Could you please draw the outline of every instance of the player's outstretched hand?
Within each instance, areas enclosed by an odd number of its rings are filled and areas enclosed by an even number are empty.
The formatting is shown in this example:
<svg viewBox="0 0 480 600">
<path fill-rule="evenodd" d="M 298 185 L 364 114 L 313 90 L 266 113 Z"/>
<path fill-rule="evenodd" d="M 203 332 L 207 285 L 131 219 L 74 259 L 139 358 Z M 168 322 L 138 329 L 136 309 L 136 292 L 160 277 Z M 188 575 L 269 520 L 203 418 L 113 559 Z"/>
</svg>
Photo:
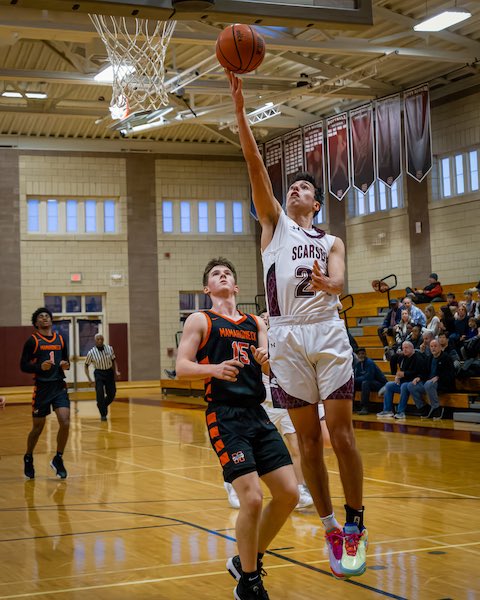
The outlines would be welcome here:
<svg viewBox="0 0 480 600">
<path fill-rule="evenodd" d="M 60 363 L 60 367 L 65 371 L 70 369 L 70 363 L 67 361 L 61 361 Z"/>
<path fill-rule="evenodd" d="M 213 377 L 223 380 L 232 382 L 236 382 L 239 371 L 244 366 L 239 360 L 230 359 L 214 366 Z"/>
<path fill-rule="evenodd" d="M 229 80 L 230 86 L 231 95 L 235 105 L 235 109 L 238 111 L 243 111 L 244 107 L 244 99 L 242 89 L 242 83 L 241 79 L 237 77 L 234 73 L 226 69 L 225 68 L 225 72 Z"/>
<path fill-rule="evenodd" d="M 319 291 L 328 291 L 328 286 L 329 278 L 323 273 L 317 260 L 315 260 L 314 263 L 311 278 L 311 286 L 314 290 Z"/>
<path fill-rule="evenodd" d="M 252 345 L 250 347 L 253 357 L 258 364 L 262 365 L 269 361 L 268 360 L 268 351 L 266 348 L 260 347 L 256 347 Z"/>
</svg>

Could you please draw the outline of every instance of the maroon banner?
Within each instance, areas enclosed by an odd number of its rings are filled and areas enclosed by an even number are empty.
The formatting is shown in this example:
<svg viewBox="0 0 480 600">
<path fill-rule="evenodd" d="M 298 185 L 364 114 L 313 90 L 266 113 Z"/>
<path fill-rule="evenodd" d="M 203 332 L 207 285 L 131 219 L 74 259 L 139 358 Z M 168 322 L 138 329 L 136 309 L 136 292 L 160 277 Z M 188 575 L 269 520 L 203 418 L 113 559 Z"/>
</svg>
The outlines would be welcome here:
<svg viewBox="0 0 480 600">
<path fill-rule="evenodd" d="M 323 122 L 321 121 L 305 126 L 303 129 L 304 142 L 305 160 L 305 170 L 314 177 L 318 187 L 325 191 L 325 168 L 323 146 Z"/>
<path fill-rule="evenodd" d="M 300 171 L 304 171 L 304 161 L 303 138 L 301 129 L 297 129 L 283 136 L 284 161 L 285 165 L 285 179 L 286 189 L 288 189 L 296 174 Z"/>
<path fill-rule="evenodd" d="M 375 181 L 374 154 L 373 115 L 372 105 L 369 104 L 350 111 L 351 158 L 352 160 L 353 182 L 354 187 L 366 194 Z"/>
<path fill-rule="evenodd" d="M 339 200 L 343 199 L 350 187 L 349 143 L 347 113 L 343 113 L 327 119 L 327 151 L 329 182 L 329 192 Z"/>
<path fill-rule="evenodd" d="M 429 91 L 427 85 L 423 85 L 413 89 L 407 90 L 404 94 L 405 112 L 405 136 L 407 163 L 407 173 L 419 182 L 422 181 L 432 168 L 432 156 L 431 133 Z"/>
<path fill-rule="evenodd" d="M 401 157 L 401 116 L 400 95 L 398 94 L 381 100 L 377 101 L 375 106 L 376 114 L 376 147 L 377 177 L 388 186 L 391 187 L 394 183 L 402 174 Z"/>
<path fill-rule="evenodd" d="M 281 138 L 277 138 L 266 143 L 265 144 L 265 163 L 272 185 L 274 196 L 283 205 L 284 195 L 283 155 L 282 142 Z"/>
</svg>

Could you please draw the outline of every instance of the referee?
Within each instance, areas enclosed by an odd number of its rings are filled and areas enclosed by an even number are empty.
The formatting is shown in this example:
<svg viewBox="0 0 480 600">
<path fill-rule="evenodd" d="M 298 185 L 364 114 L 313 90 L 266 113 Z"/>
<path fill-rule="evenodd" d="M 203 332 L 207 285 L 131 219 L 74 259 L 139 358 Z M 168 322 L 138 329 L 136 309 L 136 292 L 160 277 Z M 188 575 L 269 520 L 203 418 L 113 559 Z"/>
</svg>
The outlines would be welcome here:
<svg viewBox="0 0 480 600">
<path fill-rule="evenodd" d="M 120 376 L 117 366 L 115 354 L 112 346 L 104 343 L 104 336 L 98 332 L 95 336 L 95 346 L 88 352 L 85 362 L 85 371 L 88 381 L 92 383 L 89 370 L 89 364 L 94 364 L 94 373 L 96 394 L 97 406 L 99 410 L 102 421 L 107 421 L 108 407 L 113 401 L 116 393 L 115 377 L 119 378 Z"/>
</svg>

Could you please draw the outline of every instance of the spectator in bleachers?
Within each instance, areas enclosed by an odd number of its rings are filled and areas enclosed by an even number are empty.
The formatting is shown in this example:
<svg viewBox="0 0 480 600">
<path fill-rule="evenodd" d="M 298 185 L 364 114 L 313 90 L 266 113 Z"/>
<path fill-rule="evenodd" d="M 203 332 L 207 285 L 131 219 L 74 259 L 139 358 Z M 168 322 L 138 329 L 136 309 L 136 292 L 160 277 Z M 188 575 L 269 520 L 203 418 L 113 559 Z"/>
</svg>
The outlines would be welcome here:
<svg viewBox="0 0 480 600">
<path fill-rule="evenodd" d="M 450 307 L 448 306 L 441 306 L 440 325 L 440 332 L 446 333 L 448 337 L 455 331 L 454 316 Z"/>
<path fill-rule="evenodd" d="M 438 335 L 440 328 L 440 320 L 436 313 L 435 307 L 431 304 L 425 308 L 426 322 L 426 326 L 424 327 L 423 332 L 429 330 L 433 333 L 433 337 L 436 337 Z"/>
<path fill-rule="evenodd" d="M 474 319 L 479 319 L 480 317 L 480 290 L 477 290 L 477 295 L 476 300 L 474 304 L 473 315 L 476 318 Z"/>
<path fill-rule="evenodd" d="M 407 296 L 403 300 L 403 304 L 404 308 L 408 310 L 411 322 L 414 324 L 419 324 L 422 328 L 426 326 L 426 317 L 424 313 L 414 304 L 411 298 Z"/>
<path fill-rule="evenodd" d="M 398 354 L 401 354 L 403 342 L 407 339 L 411 332 L 412 326 L 409 314 L 406 309 L 402 309 L 400 322 L 395 326 L 394 331 L 395 336 L 393 345 L 390 347 L 386 346 L 384 358 L 390 362 L 391 368 L 391 373 L 395 375 L 397 368 L 397 362 L 394 357 Z"/>
<path fill-rule="evenodd" d="M 379 337 L 384 348 L 390 346 L 387 336 L 395 339 L 395 332 L 396 326 L 401 320 L 402 307 L 397 298 L 391 298 L 389 304 L 389 308 L 382 324 L 377 331 Z"/>
<path fill-rule="evenodd" d="M 458 306 L 458 302 L 454 293 L 450 292 L 446 294 L 447 303 L 448 304 L 444 305 L 452 310 L 452 315 Z M 443 305 L 441 308 L 444 309 Z"/>
<path fill-rule="evenodd" d="M 463 294 L 464 298 L 464 302 L 466 309 L 467 313 L 467 317 L 474 316 L 475 308 L 475 303 L 473 300 L 473 293 L 471 289 L 466 289 Z"/>
<path fill-rule="evenodd" d="M 449 344 L 448 334 L 445 332 L 440 332 L 437 338 L 443 352 L 447 353 L 453 361 L 456 372 L 458 372 L 461 366 L 460 356 L 456 350 L 453 346 Z"/>
<path fill-rule="evenodd" d="M 423 341 L 420 345 L 419 350 L 427 358 L 431 356 L 431 349 L 430 345 L 431 341 L 435 338 L 432 331 L 428 330 L 424 330 L 422 334 Z"/>
<path fill-rule="evenodd" d="M 455 346 L 458 352 L 467 338 L 468 330 L 468 323 L 467 310 L 464 304 L 460 304 L 457 309 L 456 313 L 454 317 L 454 330 L 451 334 L 449 338 L 449 343 Z"/>
<path fill-rule="evenodd" d="M 413 325 L 410 333 L 407 337 L 407 341 L 410 341 L 413 345 L 415 350 L 419 350 L 423 342 L 422 329 L 421 325 Z"/>
<path fill-rule="evenodd" d="M 413 290 L 409 287 L 406 288 L 407 295 L 413 300 L 417 303 L 422 303 L 442 300 L 443 290 L 436 273 L 431 273 L 429 277 L 429 282 L 423 290 Z"/>
<path fill-rule="evenodd" d="M 361 407 L 357 414 L 360 415 L 369 415 L 369 406 L 370 392 L 374 391 L 378 392 L 387 382 L 386 377 L 372 359 L 368 358 L 365 348 L 358 348 L 357 353 L 358 360 L 354 367 L 354 390 L 361 390 Z"/>
<path fill-rule="evenodd" d="M 478 327 L 477 320 L 473 317 L 469 317 L 468 322 L 468 329 L 467 333 L 466 340 L 470 340 L 478 335 Z"/>
<path fill-rule="evenodd" d="M 468 339 L 465 343 L 461 350 L 461 354 L 463 359 L 467 360 L 471 358 L 475 359 L 479 357 L 480 353 L 480 319 L 474 320 L 476 329 L 471 331 L 475 331 L 475 334 Z M 469 322 L 473 319 L 470 319 L 469 321 Z"/>
<path fill-rule="evenodd" d="M 411 381 L 408 385 L 408 389 L 417 407 L 420 411 L 421 417 L 436 420 L 442 419 L 444 410 L 440 405 L 438 394 L 452 392 L 456 390 L 455 377 L 455 370 L 453 362 L 449 355 L 442 351 L 442 348 L 438 340 L 432 340 L 430 344 L 431 354 L 427 360 L 426 367 L 427 378 L 424 383 L 419 376 Z M 428 404 L 423 403 L 422 394 L 426 394 L 428 399 Z"/>
<path fill-rule="evenodd" d="M 383 410 L 376 415 L 380 418 L 389 418 L 393 417 L 403 421 L 406 417 L 405 412 L 410 392 L 407 385 L 416 378 L 425 379 L 425 359 L 421 352 L 415 352 L 412 342 L 404 341 L 402 347 L 402 357 L 399 363 L 399 369 L 396 374 L 394 381 L 390 381 L 386 384 L 384 397 Z M 400 399 L 396 415 L 393 411 L 393 398 L 395 393 L 400 393 Z"/>
</svg>

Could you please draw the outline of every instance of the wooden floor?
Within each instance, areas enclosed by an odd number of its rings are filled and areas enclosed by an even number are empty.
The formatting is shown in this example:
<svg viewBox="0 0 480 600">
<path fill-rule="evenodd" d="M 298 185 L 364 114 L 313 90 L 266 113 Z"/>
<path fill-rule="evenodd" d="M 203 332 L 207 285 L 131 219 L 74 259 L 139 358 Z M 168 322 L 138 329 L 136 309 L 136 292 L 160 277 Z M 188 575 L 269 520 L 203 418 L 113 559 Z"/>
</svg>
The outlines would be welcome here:
<svg viewBox="0 0 480 600">
<path fill-rule="evenodd" d="M 202 408 L 168 402 L 160 405 L 160 394 L 145 392 L 145 396 L 115 402 L 109 423 L 100 422 L 93 400 L 72 403 L 72 431 L 64 461 L 70 474 L 66 482 L 54 478 L 48 464 L 55 449 L 56 421 L 50 417 L 35 456 L 37 478 L 32 482 L 23 480 L 22 456 L 30 423 L 29 406 L 9 404 L 0 414 L 0 483 L 0 599 L 33 598 L 45 600 L 148 599 L 175 600 L 232 599 L 234 582 L 225 569 L 225 558 L 235 553 L 234 530 L 236 511 L 229 507 L 223 489 L 221 472 L 206 436 Z M 380 424 L 371 416 L 358 421 L 357 439 L 364 458 L 366 519 L 371 540 L 366 575 L 347 583 L 330 577 L 321 528 L 312 508 L 293 512 L 264 562 L 268 573 L 265 583 L 272 600 L 366 599 L 385 598 L 431 600 L 480 598 L 480 435 L 455 430 L 452 422 L 434 423 L 430 432 L 410 419 L 407 425 Z M 327 459 L 335 508 L 341 516 L 343 501 L 335 458 L 330 450 Z"/>
</svg>

